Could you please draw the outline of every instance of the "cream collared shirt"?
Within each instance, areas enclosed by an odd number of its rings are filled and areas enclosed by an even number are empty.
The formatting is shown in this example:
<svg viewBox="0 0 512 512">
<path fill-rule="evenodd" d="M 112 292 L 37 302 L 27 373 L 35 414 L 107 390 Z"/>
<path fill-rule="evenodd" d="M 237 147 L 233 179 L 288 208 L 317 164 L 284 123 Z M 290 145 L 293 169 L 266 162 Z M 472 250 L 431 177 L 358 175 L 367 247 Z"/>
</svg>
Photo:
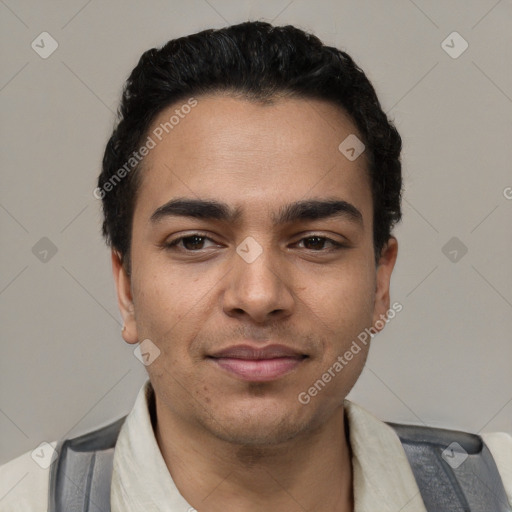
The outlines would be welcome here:
<svg viewBox="0 0 512 512">
<path fill-rule="evenodd" d="M 352 455 L 355 512 L 426 512 L 420 493 L 401 444 L 394 430 L 353 402 L 345 401 L 345 409 L 348 421 L 350 442 Z M 149 404 L 153 391 L 149 378 L 140 390 L 133 408 L 122 427 L 115 450 L 111 492 L 111 512 L 193 512 L 194 510 L 181 495 L 174 483 L 158 446 L 151 423 Z M 28 452 L 0 468 L 0 512 L 47 512 L 49 470 L 38 467 Z M 483 436 L 496 462 L 510 502 L 512 503 L 512 436 L 498 433 Z"/>
</svg>

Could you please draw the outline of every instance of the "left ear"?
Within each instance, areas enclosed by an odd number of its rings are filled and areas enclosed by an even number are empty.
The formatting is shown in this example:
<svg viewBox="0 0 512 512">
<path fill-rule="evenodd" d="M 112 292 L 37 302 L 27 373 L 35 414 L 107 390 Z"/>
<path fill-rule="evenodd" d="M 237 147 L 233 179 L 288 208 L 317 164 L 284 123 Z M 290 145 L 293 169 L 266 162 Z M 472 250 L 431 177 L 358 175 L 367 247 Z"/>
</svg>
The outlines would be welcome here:
<svg viewBox="0 0 512 512">
<path fill-rule="evenodd" d="M 375 297 L 373 317 L 373 326 L 378 331 L 382 330 L 385 324 L 382 320 L 386 317 L 386 314 L 390 307 L 390 296 L 389 292 L 391 275 L 397 258 L 398 248 L 398 243 L 396 237 L 390 237 L 383 248 L 377 265 Z M 375 325 L 383 325 L 379 328 Z M 382 321 L 377 323 L 378 319 Z"/>
</svg>

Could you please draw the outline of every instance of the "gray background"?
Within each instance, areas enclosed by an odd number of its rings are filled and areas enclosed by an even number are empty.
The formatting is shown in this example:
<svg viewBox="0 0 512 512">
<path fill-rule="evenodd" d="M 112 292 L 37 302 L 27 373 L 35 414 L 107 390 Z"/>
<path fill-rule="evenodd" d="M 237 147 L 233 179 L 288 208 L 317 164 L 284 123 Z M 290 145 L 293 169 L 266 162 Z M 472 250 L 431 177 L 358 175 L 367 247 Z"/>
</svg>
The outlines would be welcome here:
<svg viewBox="0 0 512 512">
<path fill-rule="evenodd" d="M 1 253 L 0 464 L 46 441 L 78 435 L 128 413 L 147 372 L 120 335 L 121 324 L 111 275 L 109 253 L 100 236 L 100 204 L 92 195 L 105 143 L 111 131 L 122 84 L 143 51 L 181 35 L 252 19 L 294 24 L 349 52 L 373 81 L 385 109 L 395 121 L 404 141 L 404 222 L 395 230 L 401 246 L 392 284 L 392 301 L 403 303 L 403 309 L 374 340 L 367 367 L 350 396 L 382 419 L 456 428 L 476 432 L 503 430 L 512 433 L 512 301 L 511 238 L 512 188 L 512 4 L 511 0 L 451 1 L 310 1 L 298 0 L 248 1 L 214 0 L 126 2 L 122 1 L 0 1 L 2 54 L 0 83 L 2 160 L 0 203 Z M 51 56 L 43 60 L 30 46 L 46 30 L 60 45 Z M 455 30 L 470 44 L 458 58 L 450 57 L 440 44 Z M 44 255 L 46 236 L 58 251 Z M 453 51 L 461 50 L 460 41 L 447 40 Z M 442 248 L 455 236 L 455 245 Z"/>
</svg>

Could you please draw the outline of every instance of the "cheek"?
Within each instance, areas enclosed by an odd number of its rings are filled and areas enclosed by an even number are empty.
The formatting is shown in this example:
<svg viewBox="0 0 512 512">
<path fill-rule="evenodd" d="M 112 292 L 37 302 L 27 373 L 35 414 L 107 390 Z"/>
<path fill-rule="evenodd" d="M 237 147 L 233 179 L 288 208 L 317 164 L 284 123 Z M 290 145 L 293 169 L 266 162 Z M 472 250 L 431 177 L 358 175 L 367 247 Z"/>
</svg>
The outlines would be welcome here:
<svg viewBox="0 0 512 512">
<path fill-rule="evenodd" d="M 197 358 L 197 353 L 193 353 L 194 343 L 204 335 L 208 318 L 211 314 L 213 305 L 211 293 L 206 293 L 214 287 L 207 276 L 193 276 L 181 271 L 171 272 L 169 266 L 161 267 L 160 272 L 148 265 L 138 273 L 134 294 L 137 298 L 136 317 L 138 332 L 141 340 L 148 338 L 160 349 L 161 355 L 148 369 L 149 374 L 158 375 L 170 370 L 175 375 L 186 375 L 193 370 L 192 366 Z"/>
<path fill-rule="evenodd" d="M 352 264 L 339 269 L 337 273 L 324 280 L 322 287 L 316 285 L 311 288 L 314 292 L 309 299 L 309 303 L 321 306 L 320 310 L 330 325 L 338 331 L 352 333 L 371 322 L 375 295 L 375 281 L 374 270 L 369 270 L 367 265 L 357 264 Z"/>
<path fill-rule="evenodd" d="M 329 382 L 321 389 L 322 398 L 317 402 L 330 403 L 333 407 L 339 405 L 340 399 L 348 394 L 359 377 L 366 361 L 369 349 L 369 337 L 364 330 L 372 326 L 374 294 L 374 280 L 368 277 L 368 271 L 364 269 L 359 270 L 354 266 L 342 276 L 324 283 L 323 289 L 315 287 L 315 294 L 308 296 L 308 304 L 314 312 L 310 316 L 310 323 L 325 336 L 325 343 L 316 363 L 311 368 L 311 373 L 306 380 L 308 385 L 314 387 L 319 380 L 325 379 Z"/>
<path fill-rule="evenodd" d="M 162 258 L 148 255 L 144 261 L 144 265 L 137 265 L 134 277 L 134 295 L 137 300 L 137 309 L 142 321 L 150 319 L 152 325 L 157 326 L 161 323 L 166 324 L 180 320 L 186 311 L 191 309 L 199 300 L 201 294 L 197 284 L 198 278 L 184 277 L 183 272 L 178 271 Z"/>
</svg>

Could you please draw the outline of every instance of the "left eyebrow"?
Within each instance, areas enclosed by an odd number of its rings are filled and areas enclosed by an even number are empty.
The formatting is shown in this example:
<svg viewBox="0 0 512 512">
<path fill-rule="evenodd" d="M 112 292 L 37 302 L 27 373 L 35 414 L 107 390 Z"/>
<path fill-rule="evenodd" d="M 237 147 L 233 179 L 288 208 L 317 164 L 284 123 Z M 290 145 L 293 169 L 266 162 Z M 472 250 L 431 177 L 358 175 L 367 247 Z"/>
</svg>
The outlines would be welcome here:
<svg viewBox="0 0 512 512">
<path fill-rule="evenodd" d="M 335 199 L 322 200 L 307 200 L 299 201 L 283 206 L 278 215 L 273 217 L 274 224 L 283 224 L 298 221 L 309 221 L 334 217 L 341 217 L 358 224 L 363 225 L 363 217 L 361 212 L 353 205 L 343 200 Z"/>
<path fill-rule="evenodd" d="M 359 209 L 344 200 L 334 199 L 327 199 L 317 200 L 313 199 L 294 202 L 281 207 L 277 215 L 272 214 L 272 221 L 276 225 L 302 221 L 308 221 L 338 217 L 363 225 L 363 217 Z M 186 198 L 177 198 L 169 201 L 155 210 L 150 219 L 150 223 L 156 223 L 164 218 L 173 216 L 198 218 L 208 220 L 219 220 L 234 223 L 242 216 L 241 207 L 233 208 L 227 204 L 213 200 L 206 200 Z"/>
</svg>

